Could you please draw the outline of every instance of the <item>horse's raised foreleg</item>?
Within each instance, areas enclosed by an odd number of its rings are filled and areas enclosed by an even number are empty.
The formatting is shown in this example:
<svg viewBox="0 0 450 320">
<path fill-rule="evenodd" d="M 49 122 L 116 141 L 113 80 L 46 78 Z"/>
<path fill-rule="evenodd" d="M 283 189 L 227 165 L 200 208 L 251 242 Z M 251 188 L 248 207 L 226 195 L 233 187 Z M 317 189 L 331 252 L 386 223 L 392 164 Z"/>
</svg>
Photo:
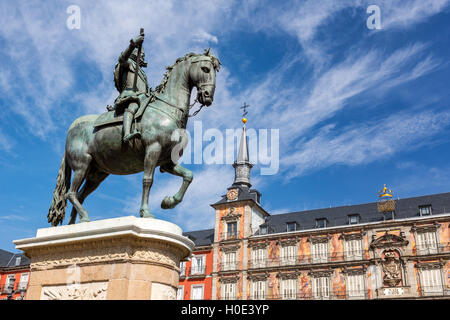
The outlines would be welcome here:
<svg viewBox="0 0 450 320">
<path fill-rule="evenodd" d="M 108 174 L 99 171 L 92 168 L 87 175 L 86 180 L 77 197 L 81 205 L 89 194 L 96 190 L 96 189 L 104 180 L 108 175 Z M 69 223 L 67 224 L 75 224 L 77 215 L 78 214 L 74 206 L 72 210 Z"/>
<path fill-rule="evenodd" d="M 71 167 L 74 172 L 73 177 L 72 183 L 68 192 L 66 196 L 72 204 L 74 208 L 80 217 L 80 222 L 90 222 L 87 211 L 83 208 L 78 198 L 78 191 L 82 183 L 86 177 L 88 172 L 90 163 L 93 158 L 88 154 L 84 154 L 83 156 L 79 156 L 75 161 L 71 161 L 72 163 Z M 72 216 L 70 220 L 72 221 Z"/>
<path fill-rule="evenodd" d="M 161 171 L 171 173 L 171 174 L 183 177 L 183 182 L 178 192 L 173 196 L 167 196 L 163 199 L 161 204 L 161 208 L 165 209 L 169 209 L 173 208 L 182 201 L 186 191 L 193 179 L 193 175 L 191 171 L 185 168 L 178 164 L 172 164 L 168 165 L 161 166 Z"/>
<path fill-rule="evenodd" d="M 143 188 L 142 199 L 140 211 L 140 217 L 147 218 L 155 218 L 149 211 L 148 206 L 149 193 L 153 182 L 154 172 L 156 166 L 161 152 L 161 145 L 157 142 L 155 142 L 147 146 L 144 161 L 144 167 Z"/>
</svg>

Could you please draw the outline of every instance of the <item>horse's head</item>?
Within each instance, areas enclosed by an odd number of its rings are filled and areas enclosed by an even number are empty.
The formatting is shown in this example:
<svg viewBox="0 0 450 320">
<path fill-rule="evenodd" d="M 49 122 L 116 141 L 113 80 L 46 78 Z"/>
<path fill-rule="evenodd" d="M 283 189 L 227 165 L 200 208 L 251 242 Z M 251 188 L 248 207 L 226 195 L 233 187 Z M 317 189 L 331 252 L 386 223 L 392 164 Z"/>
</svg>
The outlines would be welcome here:
<svg viewBox="0 0 450 320">
<path fill-rule="evenodd" d="M 197 88 L 197 100 L 202 104 L 207 106 L 211 105 L 214 99 L 215 86 L 216 76 L 216 71 L 218 72 L 220 68 L 220 63 L 219 59 L 212 55 L 209 49 L 207 49 L 204 54 L 193 56 L 191 62 L 191 66 L 189 72 L 190 79 L 195 87 Z"/>
</svg>

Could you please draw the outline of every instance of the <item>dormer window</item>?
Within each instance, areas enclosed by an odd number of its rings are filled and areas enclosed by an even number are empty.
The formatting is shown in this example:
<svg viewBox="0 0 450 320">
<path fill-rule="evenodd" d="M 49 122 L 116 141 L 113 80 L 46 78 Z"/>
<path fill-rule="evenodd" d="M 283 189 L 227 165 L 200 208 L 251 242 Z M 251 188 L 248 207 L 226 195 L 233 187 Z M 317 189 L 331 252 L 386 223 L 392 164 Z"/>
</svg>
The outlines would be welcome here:
<svg viewBox="0 0 450 320">
<path fill-rule="evenodd" d="M 288 222 L 287 224 L 286 222 L 287 228 L 287 232 L 292 232 L 297 230 L 297 226 L 296 222 Z"/>
<path fill-rule="evenodd" d="M 421 205 L 423 206 L 419 206 L 419 210 L 420 216 L 427 216 L 432 214 L 431 207 L 431 205 Z"/>
<path fill-rule="evenodd" d="M 323 228 L 327 227 L 327 219 L 323 218 L 319 219 L 316 219 L 316 228 Z"/>
<path fill-rule="evenodd" d="M 263 235 L 267 234 L 267 230 L 268 230 L 267 226 L 260 226 L 260 234 Z"/>
<path fill-rule="evenodd" d="M 360 223 L 360 215 L 358 214 L 352 214 L 347 217 L 349 217 L 348 224 L 350 224 L 351 225 Z"/>
<path fill-rule="evenodd" d="M 383 214 L 384 216 L 383 215 L 384 220 L 394 220 L 395 215 L 394 211 L 387 211 L 389 212 L 384 212 Z"/>
</svg>

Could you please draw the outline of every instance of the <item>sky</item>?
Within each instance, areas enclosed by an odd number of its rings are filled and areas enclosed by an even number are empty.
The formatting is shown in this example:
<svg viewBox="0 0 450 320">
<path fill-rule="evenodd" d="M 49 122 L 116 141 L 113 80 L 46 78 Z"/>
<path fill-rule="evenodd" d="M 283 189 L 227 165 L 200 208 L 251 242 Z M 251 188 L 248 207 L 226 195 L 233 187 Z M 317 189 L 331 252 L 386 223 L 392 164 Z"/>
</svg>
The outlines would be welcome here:
<svg viewBox="0 0 450 320">
<path fill-rule="evenodd" d="M 450 64 L 450 0 L 331 1 L 327 0 L 279 1 L 116 1 L 112 0 L 84 1 L 24 1 L 2 0 L 0 5 L 0 199 L 0 249 L 16 252 L 12 240 L 34 237 L 38 228 L 49 227 L 47 216 L 65 143 L 66 133 L 72 122 L 84 114 L 102 114 L 118 95 L 113 83 L 113 70 L 120 54 L 143 26 L 146 36 L 143 46 L 148 60 L 147 76 L 153 89 L 161 82 L 166 67 L 188 52 L 201 53 L 206 47 L 221 60 L 222 66 L 217 74 L 214 102 L 189 121 L 187 128 L 192 137 L 195 124 L 224 134 L 227 129 L 240 130 L 243 102 L 249 104 L 247 130 L 278 130 L 279 168 L 275 175 L 262 175 L 260 169 L 265 166 L 254 159 L 259 151 L 251 150 L 250 160 L 255 163 L 252 173 L 252 185 L 262 193 L 262 206 L 272 214 L 377 201 L 377 192 L 387 183 L 397 199 L 450 191 L 450 115 L 449 102 Z M 213 227 L 215 213 L 210 204 L 217 202 L 233 182 L 234 172 L 231 164 L 204 163 L 184 165 L 194 173 L 194 179 L 182 203 L 172 210 L 162 210 L 159 205 L 164 196 L 174 194 L 182 183 L 180 178 L 157 172 L 150 194 L 150 210 L 157 218 L 177 223 L 185 232 Z M 141 173 L 127 176 L 109 176 L 84 203 L 92 221 L 139 214 L 142 179 Z M 75 4 L 80 10 L 79 28 L 69 28 L 67 21 L 73 12 L 67 9 Z M 369 28 L 374 12 L 368 9 L 372 4 L 379 8 L 379 28 Z M 71 209 L 70 204 L 66 210 L 66 225 Z"/>
</svg>

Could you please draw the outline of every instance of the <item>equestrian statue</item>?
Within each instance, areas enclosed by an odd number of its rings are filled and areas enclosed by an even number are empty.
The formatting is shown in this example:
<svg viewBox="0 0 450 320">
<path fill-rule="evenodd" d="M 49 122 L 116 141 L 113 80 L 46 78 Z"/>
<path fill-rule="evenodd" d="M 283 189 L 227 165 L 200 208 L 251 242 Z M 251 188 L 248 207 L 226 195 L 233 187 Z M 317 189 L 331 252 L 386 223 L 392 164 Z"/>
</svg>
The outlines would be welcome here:
<svg viewBox="0 0 450 320">
<path fill-rule="evenodd" d="M 214 98 L 216 73 L 220 68 L 220 61 L 207 49 L 203 54 L 189 53 L 176 60 L 174 64 L 168 67 L 161 84 L 153 90 L 148 86 L 146 73 L 141 69 L 147 66 L 142 46 L 144 39 L 144 32 L 142 28 L 139 36 L 131 40 L 129 45 L 120 55 L 114 71 L 114 82 L 119 94 L 113 106 L 107 106 L 108 111 L 100 115 L 88 115 L 80 117 L 72 123 L 67 134 L 64 154 L 61 163 L 51 205 L 47 216 L 48 222 L 55 226 L 63 223 L 68 199 L 73 206 L 68 224 L 75 224 L 78 213 L 80 222 L 90 222 L 88 214 L 82 205 L 87 196 L 93 192 L 110 174 L 123 175 L 133 174 L 144 171 L 142 197 L 140 209 L 140 218 L 154 218 L 148 207 L 149 193 L 152 185 L 155 168 L 159 166 L 161 172 L 166 172 L 183 178 L 182 184 L 176 195 L 164 197 L 160 206 L 164 209 L 173 208 L 182 201 L 186 191 L 193 178 L 192 172 L 176 163 L 183 151 L 178 147 L 187 145 L 188 136 L 184 134 L 189 116 L 195 115 L 204 106 L 210 106 Z M 191 92 L 195 86 L 197 90 L 197 96 L 194 103 L 198 101 L 201 105 L 199 110 L 189 115 Z"/>
</svg>

